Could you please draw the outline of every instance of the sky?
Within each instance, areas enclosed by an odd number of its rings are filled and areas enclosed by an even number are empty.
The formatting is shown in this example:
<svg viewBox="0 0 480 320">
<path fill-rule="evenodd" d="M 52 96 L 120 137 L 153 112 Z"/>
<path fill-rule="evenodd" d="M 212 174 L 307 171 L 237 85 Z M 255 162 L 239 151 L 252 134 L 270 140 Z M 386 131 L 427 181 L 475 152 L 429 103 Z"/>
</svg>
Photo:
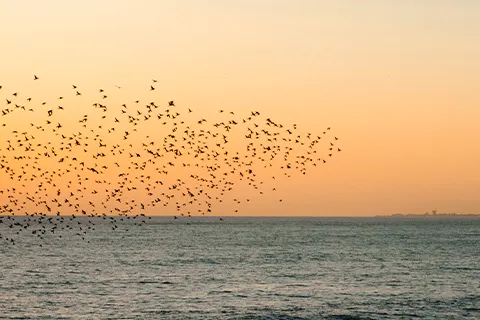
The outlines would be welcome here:
<svg viewBox="0 0 480 320">
<path fill-rule="evenodd" d="M 68 93 L 74 83 L 87 92 L 118 85 L 122 87 L 122 97 L 150 98 L 148 90 L 153 78 L 157 80 L 157 98 L 196 110 L 206 117 L 216 115 L 219 109 L 243 113 L 256 110 L 286 124 L 296 123 L 305 132 L 319 133 L 331 126 L 342 149 L 327 165 L 300 176 L 277 182 L 277 196 L 260 197 L 238 214 L 249 215 L 367 216 L 400 213 L 422 213 L 435 209 L 439 212 L 480 213 L 480 59 L 480 2 L 475 0 L 331 1 L 244 0 L 240 1 L 201 0 L 177 1 L 144 0 L 132 1 L 61 1 L 8 0 L 0 2 L 0 83 L 5 91 L 29 95 L 41 100 Z M 10 127 L 25 125 L 25 119 L 18 118 Z M 32 84 L 33 73 L 42 79 L 41 85 Z M 0 128 L 2 141 L 11 133 Z M 74 106 L 80 114 L 83 106 L 79 104 Z"/>
</svg>

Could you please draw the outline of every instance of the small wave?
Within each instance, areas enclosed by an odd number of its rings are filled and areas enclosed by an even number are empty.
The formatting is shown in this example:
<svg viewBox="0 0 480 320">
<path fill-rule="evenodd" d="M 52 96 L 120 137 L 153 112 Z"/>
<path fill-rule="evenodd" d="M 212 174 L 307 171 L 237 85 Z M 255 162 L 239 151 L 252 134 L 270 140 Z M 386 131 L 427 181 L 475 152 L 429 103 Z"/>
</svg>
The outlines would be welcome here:
<svg viewBox="0 0 480 320">
<path fill-rule="evenodd" d="M 296 298 L 312 298 L 312 296 L 310 295 L 293 294 L 285 294 L 279 293 L 275 293 L 272 295 L 281 297 Z"/>
<path fill-rule="evenodd" d="M 173 282 L 169 281 L 165 281 L 149 280 L 142 280 L 137 282 L 140 284 L 174 284 Z"/>
<path fill-rule="evenodd" d="M 368 317 L 364 317 L 353 315 L 331 315 L 326 318 L 326 319 L 331 320 L 373 320 L 373 318 Z"/>
<path fill-rule="evenodd" d="M 274 314 L 272 315 L 255 315 L 247 316 L 239 318 L 235 318 L 233 319 L 240 320 L 310 320 L 313 318 L 308 318 L 296 316 L 293 316 L 285 314 Z"/>
</svg>

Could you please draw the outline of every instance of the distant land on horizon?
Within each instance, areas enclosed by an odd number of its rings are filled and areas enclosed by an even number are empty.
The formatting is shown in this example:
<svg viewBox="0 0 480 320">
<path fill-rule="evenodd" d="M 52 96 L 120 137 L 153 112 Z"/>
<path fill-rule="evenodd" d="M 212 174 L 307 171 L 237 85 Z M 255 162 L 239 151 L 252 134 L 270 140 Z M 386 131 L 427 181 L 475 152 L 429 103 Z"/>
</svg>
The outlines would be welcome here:
<svg viewBox="0 0 480 320">
<path fill-rule="evenodd" d="M 446 218 L 467 217 L 471 217 L 480 218 L 480 214 L 476 213 L 437 213 L 435 210 L 431 212 L 427 212 L 423 214 L 408 213 L 408 214 L 397 213 L 389 215 L 384 216 L 378 215 L 375 217 L 388 217 L 393 218 L 397 217 L 418 218 Z"/>
</svg>

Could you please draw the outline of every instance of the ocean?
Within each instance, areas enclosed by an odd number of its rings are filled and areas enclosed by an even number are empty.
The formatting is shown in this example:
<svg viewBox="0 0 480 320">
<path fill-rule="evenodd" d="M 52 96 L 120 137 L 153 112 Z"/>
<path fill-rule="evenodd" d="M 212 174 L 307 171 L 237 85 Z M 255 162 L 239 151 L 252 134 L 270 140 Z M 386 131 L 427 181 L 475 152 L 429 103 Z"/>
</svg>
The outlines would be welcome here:
<svg viewBox="0 0 480 320">
<path fill-rule="evenodd" d="M 233 319 L 237 320 L 364 319 L 480 319 L 480 219 L 312 218 L 223 218 L 190 218 L 155 217 L 140 226 L 126 221 L 113 231 L 108 220 L 96 220 L 95 230 L 90 231 L 83 240 L 71 230 L 61 230 L 42 239 L 27 233 L 18 236 L 15 245 L 0 240 L 0 319 Z M 0 224 L 0 234 L 8 235 L 8 226 Z"/>
</svg>

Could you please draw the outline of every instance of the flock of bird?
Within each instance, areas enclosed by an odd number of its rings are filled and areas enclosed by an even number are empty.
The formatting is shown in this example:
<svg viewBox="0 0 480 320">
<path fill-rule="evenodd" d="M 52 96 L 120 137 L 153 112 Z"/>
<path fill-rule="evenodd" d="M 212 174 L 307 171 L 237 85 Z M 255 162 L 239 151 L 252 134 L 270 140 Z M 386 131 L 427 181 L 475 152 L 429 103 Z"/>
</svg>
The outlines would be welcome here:
<svg viewBox="0 0 480 320">
<path fill-rule="evenodd" d="M 174 220 L 185 219 L 194 215 L 211 215 L 222 202 L 231 201 L 232 214 L 238 212 L 239 204 L 251 201 L 246 188 L 263 195 L 267 190 L 276 191 L 274 184 L 280 171 L 286 178 L 296 173 L 305 175 L 308 169 L 326 163 L 336 153 L 342 151 L 337 145 L 338 140 L 327 127 L 318 134 L 301 133 L 296 125 L 286 126 L 261 115 L 259 111 L 249 111 L 243 116 L 219 109 L 219 120 L 212 122 L 202 117 L 196 118 L 194 110 L 177 106 L 173 100 L 160 103 L 137 100 L 109 103 L 110 96 L 122 88 L 118 86 L 110 92 L 98 88 L 95 100 L 86 105 L 82 97 L 82 88 L 71 84 L 70 91 L 52 101 L 38 101 L 20 92 L 9 92 L 0 85 L 3 107 L 0 99 L 0 239 L 15 245 L 15 237 L 22 234 L 34 235 L 41 239 L 54 236 L 62 237 L 62 230 L 71 230 L 84 241 L 88 232 L 96 228 L 97 219 L 107 220 L 111 229 L 116 230 L 122 221 L 131 220 L 136 225 L 142 225 L 154 214 L 171 211 Z M 151 100 L 158 84 L 155 79 L 142 94 Z M 237 198 L 233 193 L 237 189 L 242 190 Z M 33 82 L 43 81 L 34 74 Z M 73 117 L 80 109 L 83 116 Z M 320 155 L 319 146 L 324 146 L 324 153 Z"/>
</svg>

